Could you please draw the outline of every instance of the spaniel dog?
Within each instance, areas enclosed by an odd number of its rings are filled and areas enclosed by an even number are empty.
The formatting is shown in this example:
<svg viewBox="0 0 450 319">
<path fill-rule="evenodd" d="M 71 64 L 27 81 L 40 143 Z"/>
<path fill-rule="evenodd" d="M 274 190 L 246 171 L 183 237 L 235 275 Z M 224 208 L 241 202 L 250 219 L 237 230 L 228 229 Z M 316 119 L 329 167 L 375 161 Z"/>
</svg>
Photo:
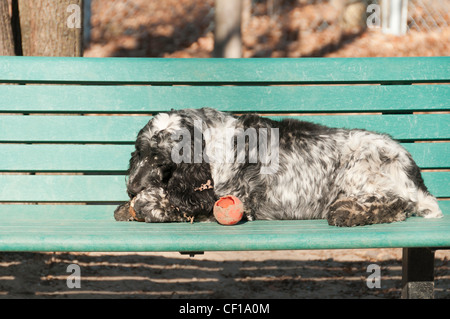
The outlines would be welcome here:
<svg viewBox="0 0 450 319">
<path fill-rule="evenodd" d="M 442 216 L 436 200 L 427 190 L 418 167 L 408 152 L 399 144 L 386 135 L 359 129 L 346 129 L 334 128 L 292 119 L 277 121 L 251 114 L 236 116 L 209 108 L 177 110 L 158 114 L 139 132 L 129 164 L 127 187 L 130 201 L 118 207 L 114 213 L 116 220 L 133 220 L 149 222 L 214 221 L 213 206 L 218 198 L 233 194 L 243 202 L 245 220 L 289 220 L 326 218 L 330 225 L 351 226 L 400 221 L 412 215 L 434 218 Z"/>
</svg>

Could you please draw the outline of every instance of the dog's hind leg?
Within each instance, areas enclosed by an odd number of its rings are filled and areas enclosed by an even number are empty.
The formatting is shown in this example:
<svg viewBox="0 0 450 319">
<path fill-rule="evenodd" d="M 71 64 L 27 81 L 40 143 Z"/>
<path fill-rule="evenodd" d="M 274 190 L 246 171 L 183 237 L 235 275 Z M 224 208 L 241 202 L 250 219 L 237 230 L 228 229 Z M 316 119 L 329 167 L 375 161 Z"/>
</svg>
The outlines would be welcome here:
<svg viewBox="0 0 450 319">
<path fill-rule="evenodd" d="M 414 203 L 395 196 L 382 197 L 371 195 L 366 196 L 342 198 L 335 201 L 329 208 L 327 218 L 329 225 L 350 227 L 382 223 L 387 223 L 405 220 L 408 215 L 414 210 Z"/>
<path fill-rule="evenodd" d="M 350 226 L 392 222 L 403 220 L 409 216 L 415 215 L 432 218 L 443 216 L 435 198 L 428 193 L 420 173 L 420 169 L 406 150 L 388 137 L 365 131 L 356 130 L 350 132 L 346 141 L 342 144 L 341 161 L 345 164 L 335 180 L 337 188 L 343 196 L 330 205 L 327 217 L 330 225 Z"/>
</svg>

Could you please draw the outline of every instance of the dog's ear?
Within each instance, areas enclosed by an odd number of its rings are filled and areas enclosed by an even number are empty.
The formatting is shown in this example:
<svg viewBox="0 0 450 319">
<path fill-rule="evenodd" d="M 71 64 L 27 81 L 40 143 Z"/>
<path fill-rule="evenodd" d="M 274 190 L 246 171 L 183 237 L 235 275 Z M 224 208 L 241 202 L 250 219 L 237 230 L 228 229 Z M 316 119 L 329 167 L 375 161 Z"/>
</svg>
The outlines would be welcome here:
<svg viewBox="0 0 450 319">
<path fill-rule="evenodd" d="M 134 197 L 142 190 L 152 186 L 158 185 L 164 182 L 167 177 L 171 172 L 173 163 L 171 157 L 172 142 L 170 133 L 164 130 L 158 131 L 150 136 L 145 130 L 141 130 L 135 144 L 135 150 L 131 155 L 129 164 L 127 188 L 130 198 Z"/>
<path fill-rule="evenodd" d="M 168 195 L 170 204 L 181 213 L 185 215 L 187 219 L 194 218 L 194 220 L 207 220 L 212 218 L 212 212 L 214 204 L 216 200 L 216 196 L 214 192 L 214 183 L 212 177 L 209 163 L 179 163 L 173 173 L 168 183 Z"/>
<path fill-rule="evenodd" d="M 150 143 L 147 137 L 143 134 L 139 133 L 138 137 L 135 144 L 135 150 L 131 153 L 131 157 L 129 163 L 129 167 L 127 173 L 128 177 L 127 186 L 127 191 L 130 198 L 136 196 L 140 191 L 148 186 L 150 177 L 158 175 L 154 173 L 152 168 L 151 163 L 148 159 L 150 151 Z"/>
</svg>

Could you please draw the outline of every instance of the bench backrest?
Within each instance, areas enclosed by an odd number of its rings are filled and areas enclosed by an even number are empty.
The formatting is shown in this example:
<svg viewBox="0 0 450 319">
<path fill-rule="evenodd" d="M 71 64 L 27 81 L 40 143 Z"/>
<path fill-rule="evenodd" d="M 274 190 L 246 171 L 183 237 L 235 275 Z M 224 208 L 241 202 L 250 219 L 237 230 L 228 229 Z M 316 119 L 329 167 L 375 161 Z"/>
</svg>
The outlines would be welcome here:
<svg viewBox="0 0 450 319">
<path fill-rule="evenodd" d="M 113 218 L 114 205 L 126 200 L 125 177 L 129 159 L 137 133 L 155 113 L 172 109 L 210 107 L 235 113 L 256 112 L 272 117 L 289 116 L 337 127 L 360 128 L 389 133 L 409 150 L 422 170 L 425 182 L 431 192 L 441 198 L 450 198 L 450 57 L 421 58 L 279 59 L 172 59 L 0 57 L 0 98 L 0 211 L 15 213 L 15 204 L 67 204 L 66 218 Z M 54 205 L 30 205 L 20 210 L 26 218 L 58 211 Z M 78 216 L 70 216 L 70 208 L 79 204 L 96 205 L 96 216 L 80 215 L 80 209 L 75 210 Z"/>
</svg>

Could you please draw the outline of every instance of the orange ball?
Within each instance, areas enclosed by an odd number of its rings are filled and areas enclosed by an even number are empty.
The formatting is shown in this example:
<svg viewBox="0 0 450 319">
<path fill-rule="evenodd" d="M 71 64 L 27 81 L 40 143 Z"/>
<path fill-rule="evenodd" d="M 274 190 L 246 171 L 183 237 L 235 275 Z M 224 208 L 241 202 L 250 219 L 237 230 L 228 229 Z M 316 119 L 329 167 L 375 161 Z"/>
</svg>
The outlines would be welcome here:
<svg viewBox="0 0 450 319">
<path fill-rule="evenodd" d="M 237 223 L 242 219 L 244 211 L 242 202 L 236 197 L 231 195 L 229 195 L 220 198 L 215 204 L 213 211 L 215 217 L 218 222 L 223 225 L 233 225 Z"/>
</svg>

